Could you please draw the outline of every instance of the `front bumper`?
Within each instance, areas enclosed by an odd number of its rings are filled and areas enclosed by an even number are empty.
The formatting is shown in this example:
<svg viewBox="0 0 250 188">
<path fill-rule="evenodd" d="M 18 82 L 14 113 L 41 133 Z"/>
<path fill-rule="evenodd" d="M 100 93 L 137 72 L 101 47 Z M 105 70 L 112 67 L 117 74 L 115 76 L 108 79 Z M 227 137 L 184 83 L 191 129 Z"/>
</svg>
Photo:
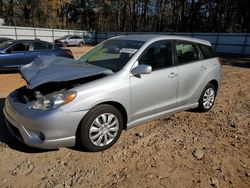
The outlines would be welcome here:
<svg viewBox="0 0 250 188">
<path fill-rule="evenodd" d="M 10 96 L 5 100 L 5 106 L 3 111 L 6 119 L 6 124 L 13 136 L 14 136 L 19 140 L 30 146 L 43 149 L 53 149 L 61 147 L 71 147 L 75 145 L 75 137 L 78 126 L 81 120 L 88 111 L 70 112 L 66 112 L 60 109 L 60 108 L 48 111 L 32 110 L 34 109 L 29 108 L 30 104 L 25 104 L 18 102 Z"/>
</svg>

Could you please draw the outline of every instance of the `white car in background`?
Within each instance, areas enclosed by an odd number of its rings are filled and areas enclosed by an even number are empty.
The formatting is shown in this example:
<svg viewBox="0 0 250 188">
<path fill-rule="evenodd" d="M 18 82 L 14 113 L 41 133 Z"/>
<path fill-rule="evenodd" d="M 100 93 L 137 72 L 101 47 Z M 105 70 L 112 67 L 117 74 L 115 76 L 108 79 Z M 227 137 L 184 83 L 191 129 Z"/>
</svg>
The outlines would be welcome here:
<svg viewBox="0 0 250 188">
<path fill-rule="evenodd" d="M 56 45 L 65 47 L 70 46 L 78 46 L 80 47 L 84 45 L 85 43 L 84 37 L 83 39 L 82 37 L 75 35 L 67 35 L 65 36 L 55 40 L 54 42 Z"/>
</svg>

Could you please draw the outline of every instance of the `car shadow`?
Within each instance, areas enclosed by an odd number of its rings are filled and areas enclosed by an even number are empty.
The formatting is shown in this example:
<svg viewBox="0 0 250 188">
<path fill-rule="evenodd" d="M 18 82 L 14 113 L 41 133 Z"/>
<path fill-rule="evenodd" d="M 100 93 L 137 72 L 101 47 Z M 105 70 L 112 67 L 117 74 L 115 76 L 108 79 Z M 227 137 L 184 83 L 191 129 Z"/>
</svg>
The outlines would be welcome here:
<svg viewBox="0 0 250 188">
<path fill-rule="evenodd" d="M 0 70 L 0 74 L 16 74 L 20 72 L 17 70 Z"/>
<path fill-rule="evenodd" d="M 222 61 L 223 65 L 228 65 L 244 68 L 250 68 L 250 57 L 245 57 L 229 56 L 221 56 Z"/>
<path fill-rule="evenodd" d="M 33 148 L 26 145 L 19 141 L 14 137 L 12 136 L 7 127 L 5 123 L 3 111 L 4 103 L 5 99 L 4 98 L 0 98 L 0 147 L 10 147 L 11 149 L 26 153 L 38 153 L 56 151 L 54 150 L 45 150 Z"/>
</svg>

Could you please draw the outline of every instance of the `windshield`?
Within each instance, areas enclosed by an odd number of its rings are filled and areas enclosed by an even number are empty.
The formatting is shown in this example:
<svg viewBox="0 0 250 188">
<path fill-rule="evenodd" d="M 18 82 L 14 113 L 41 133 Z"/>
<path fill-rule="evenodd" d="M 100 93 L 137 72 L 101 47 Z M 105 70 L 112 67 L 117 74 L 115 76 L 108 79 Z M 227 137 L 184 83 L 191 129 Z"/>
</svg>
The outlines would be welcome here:
<svg viewBox="0 0 250 188">
<path fill-rule="evenodd" d="M 2 50 L 9 46 L 9 45 L 13 43 L 13 41 L 5 41 L 7 42 L 0 43 L 0 50 Z"/>
<path fill-rule="evenodd" d="M 86 63 L 91 64 L 105 68 L 112 70 L 113 72 L 117 72 L 123 68 L 123 67 L 130 59 L 143 44 L 145 42 L 139 41 L 124 40 L 112 39 L 114 40 L 109 40 L 102 43 L 98 45 L 94 48 L 79 58 L 78 61 L 82 63 Z"/>
</svg>

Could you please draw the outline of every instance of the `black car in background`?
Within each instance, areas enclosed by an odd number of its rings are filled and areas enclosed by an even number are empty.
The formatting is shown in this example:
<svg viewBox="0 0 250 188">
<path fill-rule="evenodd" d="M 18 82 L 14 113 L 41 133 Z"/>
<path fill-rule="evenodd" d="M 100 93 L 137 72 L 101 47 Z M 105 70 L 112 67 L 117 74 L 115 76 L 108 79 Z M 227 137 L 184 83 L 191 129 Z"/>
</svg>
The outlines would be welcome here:
<svg viewBox="0 0 250 188">
<path fill-rule="evenodd" d="M 0 44 L 7 41 L 14 40 L 9 38 L 4 37 L 0 37 Z"/>
<path fill-rule="evenodd" d="M 62 49 L 59 47 L 51 43 L 39 40 L 14 40 L 10 41 L 7 41 L 0 44 L 0 72 L 5 71 L 15 71 L 22 65 L 28 64 L 36 58 L 41 55 L 58 56 L 69 58 L 73 59 L 74 58 L 71 51 L 68 49 Z"/>
</svg>

